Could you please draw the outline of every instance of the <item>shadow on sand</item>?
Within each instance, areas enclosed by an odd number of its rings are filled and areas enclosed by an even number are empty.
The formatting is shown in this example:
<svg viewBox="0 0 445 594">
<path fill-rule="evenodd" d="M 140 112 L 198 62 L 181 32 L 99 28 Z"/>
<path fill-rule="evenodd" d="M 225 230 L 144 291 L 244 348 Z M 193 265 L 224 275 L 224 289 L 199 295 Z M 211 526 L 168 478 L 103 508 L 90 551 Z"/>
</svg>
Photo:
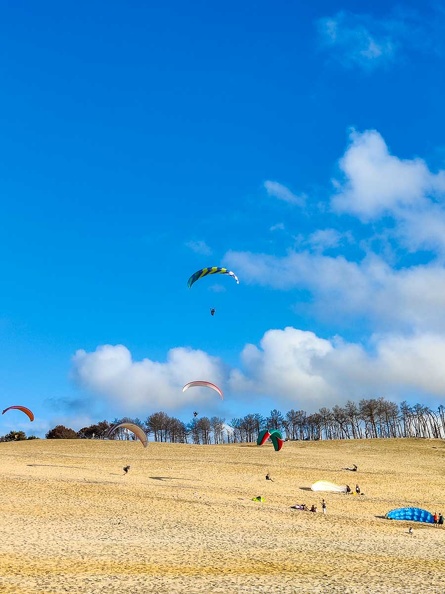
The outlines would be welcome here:
<svg viewBox="0 0 445 594">
<path fill-rule="evenodd" d="M 188 479 L 183 477 L 160 476 L 151 476 L 147 478 L 149 478 L 153 480 L 165 481 L 170 480 L 186 480 L 190 481 L 201 480 L 199 479 L 191 479 L 193 478 Z"/>
<path fill-rule="evenodd" d="M 88 469 L 85 467 L 74 466 L 66 465 L 62 465 L 42 464 L 29 464 L 26 466 L 33 467 L 50 467 L 61 468 L 80 469 Z"/>
</svg>

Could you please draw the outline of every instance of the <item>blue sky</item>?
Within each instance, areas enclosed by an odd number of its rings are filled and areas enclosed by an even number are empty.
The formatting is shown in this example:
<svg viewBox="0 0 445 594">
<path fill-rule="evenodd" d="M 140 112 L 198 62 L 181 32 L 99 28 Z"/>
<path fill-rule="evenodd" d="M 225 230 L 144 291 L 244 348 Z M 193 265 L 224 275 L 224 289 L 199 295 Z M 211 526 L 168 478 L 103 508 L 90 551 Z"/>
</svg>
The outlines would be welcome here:
<svg viewBox="0 0 445 594">
<path fill-rule="evenodd" d="M 3 2 L 0 21 L 0 166 L 2 294 L 0 304 L 0 374 L 3 405 L 22 404 L 34 409 L 36 419 L 31 427 L 16 411 L 0 417 L 0 435 L 17 428 L 42 436 L 59 422 L 76 429 L 97 421 L 128 415 L 143 418 L 161 409 L 188 422 L 193 410 L 230 419 L 251 412 L 298 409 L 314 412 L 322 407 L 381 395 L 393 401 L 422 402 L 432 407 L 445 402 L 445 139 L 443 100 L 445 93 L 445 5 L 441 2 L 340 2 L 214 3 L 89 1 L 69 3 Z M 238 274 L 240 285 L 227 276 L 207 277 L 188 290 L 187 278 L 200 267 L 227 266 Z M 197 378 L 216 382 L 225 392 L 223 403 L 203 388 L 181 392 L 182 385 Z"/>
</svg>

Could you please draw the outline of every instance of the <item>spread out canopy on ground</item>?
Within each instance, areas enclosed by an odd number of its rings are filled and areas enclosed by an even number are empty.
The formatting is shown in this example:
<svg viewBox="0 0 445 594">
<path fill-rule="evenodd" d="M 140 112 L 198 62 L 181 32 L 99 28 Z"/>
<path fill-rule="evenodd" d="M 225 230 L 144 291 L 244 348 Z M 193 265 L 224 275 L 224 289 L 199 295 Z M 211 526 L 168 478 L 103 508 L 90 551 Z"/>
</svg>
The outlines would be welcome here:
<svg viewBox="0 0 445 594">
<path fill-rule="evenodd" d="M 346 489 L 347 490 L 345 485 L 338 485 L 334 483 L 327 481 L 321 480 L 316 482 L 311 486 L 311 490 L 314 491 L 332 492 L 341 493 L 346 493 Z"/>
<path fill-rule="evenodd" d="M 277 430 L 269 430 L 267 429 L 260 432 L 258 436 L 257 443 L 258 447 L 262 445 L 269 439 L 272 441 L 275 451 L 280 451 L 284 443 L 281 433 Z"/>
<path fill-rule="evenodd" d="M 410 507 L 400 508 L 392 510 L 387 513 L 385 517 L 388 519 L 413 521 L 429 523 L 434 523 L 434 519 L 432 514 L 426 510 L 420 508 Z"/>
<path fill-rule="evenodd" d="M 132 432 L 141 442 L 144 447 L 147 447 L 148 443 L 147 435 L 141 427 L 133 423 L 127 422 L 124 422 L 113 425 L 107 432 L 106 437 L 109 438 L 116 430 L 121 428 L 126 429 Z"/>
<path fill-rule="evenodd" d="M 213 266 L 215 267 L 209 267 L 201 269 L 196 272 L 189 278 L 187 283 L 189 288 L 198 280 L 208 275 L 215 274 L 225 274 L 233 277 L 239 285 L 239 280 L 237 276 L 236 276 L 234 272 L 230 271 L 226 268 Z"/>
<path fill-rule="evenodd" d="M 34 419 L 34 415 L 32 411 L 28 408 L 23 406 L 18 405 L 14 405 L 7 408 L 3 410 L 2 414 L 4 414 L 8 411 L 12 409 L 16 409 L 21 411 L 27 415 L 32 422 Z"/>
<path fill-rule="evenodd" d="M 197 380 L 189 382 L 185 385 L 184 386 L 182 390 L 184 392 L 187 390 L 191 387 L 207 387 L 212 389 L 218 393 L 222 400 L 223 398 L 223 393 L 220 388 L 216 385 L 210 382 L 201 380 Z"/>
</svg>

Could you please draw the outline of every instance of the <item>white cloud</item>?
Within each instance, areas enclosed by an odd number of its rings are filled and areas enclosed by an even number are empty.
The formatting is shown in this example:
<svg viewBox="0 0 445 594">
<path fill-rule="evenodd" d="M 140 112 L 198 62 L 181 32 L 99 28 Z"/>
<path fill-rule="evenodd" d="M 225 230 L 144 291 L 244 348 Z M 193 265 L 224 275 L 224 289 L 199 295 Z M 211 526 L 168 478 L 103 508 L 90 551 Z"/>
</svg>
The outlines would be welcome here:
<svg viewBox="0 0 445 594">
<path fill-rule="evenodd" d="M 201 240 L 191 240 L 185 243 L 185 245 L 194 252 L 201 255 L 210 255 L 213 253 L 212 252 L 211 248 L 207 245 L 205 241 Z"/>
<path fill-rule="evenodd" d="M 268 180 L 264 182 L 264 186 L 268 194 L 268 195 L 288 203 L 300 206 L 304 205 L 306 198 L 305 194 L 299 195 L 295 194 L 285 186 L 277 182 Z"/>
<path fill-rule="evenodd" d="M 322 18 L 317 23 L 319 37 L 322 47 L 331 49 L 331 54 L 345 67 L 357 66 L 366 69 L 371 69 L 381 65 L 386 65 L 394 60 L 397 44 L 391 35 L 391 31 L 395 29 L 393 21 L 378 21 L 366 15 L 358 15 L 350 13 L 340 12 L 333 17 Z"/>
<path fill-rule="evenodd" d="M 271 395 L 283 405 L 301 408 L 310 412 L 325 406 L 344 403 L 348 400 L 382 396 L 400 401 L 414 392 L 441 397 L 445 395 L 445 386 L 442 361 L 445 356 L 445 338 L 434 334 L 406 337 L 399 335 L 384 335 L 375 338 L 375 355 L 368 354 L 361 345 L 346 343 L 338 339 L 326 340 L 318 337 L 313 333 L 288 327 L 283 330 L 270 330 L 265 333 L 259 346 L 247 345 L 242 352 L 242 370 L 232 370 L 229 387 L 234 391 Z"/>
<path fill-rule="evenodd" d="M 178 409 L 188 404 L 198 402 L 209 398 L 208 390 L 200 389 L 192 395 L 190 390 L 182 394 L 182 386 L 195 379 L 205 379 L 222 387 L 224 382 L 223 366 L 220 360 L 201 351 L 183 347 L 171 349 L 168 353 L 167 361 L 163 363 L 145 359 L 141 361 L 133 361 L 129 350 L 124 345 L 101 345 L 93 352 L 88 353 L 83 350 L 78 350 L 73 357 L 73 377 L 80 386 L 88 390 L 102 395 L 114 409 L 110 414 L 116 416 L 160 408 L 165 411 Z"/>
<path fill-rule="evenodd" d="M 320 253 L 327 249 L 334 248 L 340 245 L 343 237 L 341 233 L 334 229 L 321 229 L 312 233 L 308 238 L 308 243 L 312 248 L 315 252 Z"/>
<path fill-rule="evenodd" d="M 345 318 L 371 322 L 378 327 L 389 327 L 393 329 L 445 330 L 445 320 L 443 313 L 445 306 L 445 269 L 439 265 L 417 266 L 395 271 L 379 257 L 371 255 L 358 262 L 347 261 L 343 256 L 333 257 L 313 254 L 309 252 L 290 252 L 283 257 L 243 252 L 228 252 L 225 257 L 228 264 L 236 270 L 245 283 L 271 287 L 279 290 L 302 289 L 311 291 L 314 303 L 312 307 L 321 318 L 328 319 L 335 311 L 335 323 L 340 323 Z"/>
<path fill-rule="evenodd" d="M 352 131 L 350 137 L 350 144 L 345 154 L 339 163 L 340 169 L 344 175 L 344 182 L 335 182 L 337 192 L 332 199 L 333 208 L 337 211 L 353 214 L 365 222 L 387 214 L 402 216 L 405 211 L 426 208 L 428 196 L 436 196 L 445 191 L 445 171 L 435 174 L 430 172 L 425 162 L 421 159 L 404 160 L 391 155 L 385 142 L 377 131 L 370 130 L 363 133 Z"/>
<path fill-rule="evenodd" d="M 284 223 L 278 223 L 276 224 L 275 224 L 270 227 L 270 231 L 273 232 L 279 230 L 285 230 L 285 226 Z"/>
<path fill-rule="evenodd" d="M 312 398 L 321 397 L 321 402 L 334 395 L 333 391 L 322 376 L 314 372 L 313 364 L 317 357 L 323 358 L 332 347 L 328 341 L 317 338 L 312 332 L 303 332 L 290 327 L 283 330 L 269 330 L 263 337 L 260 344 L 260 348 L 250 344 L 245 347 L 241 355 L 242 363 L 242 371 L 236 369 L 231 372 L 230 385 L 234 392 L 245 392 L 272 395 L 280 399 L 299 401 L 302 396 L 307 402 Z"/>
<path fill-rule="evenodd" d="M 368 352 L 362 344 L 346 342 L 337 337 L 328 340 L 310 332 L 291 327 L 266 331 L 258 345 L 246 344 L 240 355 L 241 364 L 227 373 L 227 382 L 223 363 L 203 352 L 182 348 L 173 349 L 168 353 L 167 362 L 159 363 L 147 359 L 134 363 L 127 348 L 122 345 L 98 347 L 93 353 L 78 351 L 73 359 L 75 376 L 82 387 L 101 396 L 113 416 L 144 414 L 156 410 L 174 411 L 204 402 L 208 410 L 216 401 L 220 410 L 222 403 L 206 387 L 182 392 L 182 385 L 192 378 L 206 378 L 224 387 L 225 399 L 249 402 L 260 396 L 269 397 L 275 408 L 301 408 L 311 413 L 324 406 L 340 405 L 349 400 L 382 396 L 394 401 L 410 398 L 415 393 L 437 397 L 445 396 L 443 364 L 445 357 L 445 336 L 432 332 L 407 335 L 387 333 L 373 336 Z M 91 423 L 87 418 L 78 418 L 76 429 Z"/>
</svg>

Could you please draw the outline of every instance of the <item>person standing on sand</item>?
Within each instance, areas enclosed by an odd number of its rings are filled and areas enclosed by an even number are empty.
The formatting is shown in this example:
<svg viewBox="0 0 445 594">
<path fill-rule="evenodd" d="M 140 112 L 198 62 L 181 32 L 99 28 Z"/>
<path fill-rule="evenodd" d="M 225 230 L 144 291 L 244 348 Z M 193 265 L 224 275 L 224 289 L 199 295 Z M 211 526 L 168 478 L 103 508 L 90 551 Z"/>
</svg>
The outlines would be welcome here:
<svg viewBox="0 0 445 594">
<path fill-rule="evenodd" d="M 436 511 L 433 516 L 433 519 L 435 527 L 439 526 L 438 525 L 438 515 Z"/>
<path fill-rule="evenodd" d="M 325 516 L 326 514 L 326 503 L 324 499 L 322 499 L 322 505 L 321 503 L 322 510 L 322 512 Z"/>
<path fill-rule="evenodd" d="M 444 523 L 444 518 L 442 514 L 443 513 L 439 513 L 438 521 L 438 525 L 442 526 Z"/>
</svg>

